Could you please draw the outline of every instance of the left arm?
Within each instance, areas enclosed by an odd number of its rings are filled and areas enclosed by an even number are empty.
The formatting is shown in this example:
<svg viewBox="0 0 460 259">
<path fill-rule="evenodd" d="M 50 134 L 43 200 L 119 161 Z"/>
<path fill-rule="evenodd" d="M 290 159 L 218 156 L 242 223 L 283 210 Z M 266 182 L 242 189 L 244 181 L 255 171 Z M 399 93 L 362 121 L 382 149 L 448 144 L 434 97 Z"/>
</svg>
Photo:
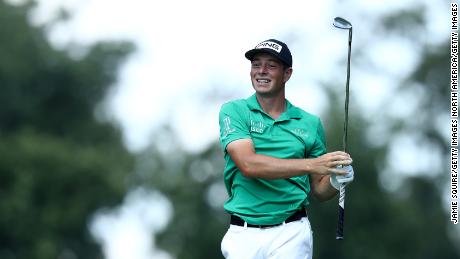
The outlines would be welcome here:
<svg viewBox="0 0 460 259">
<path fill-rule="evenodd" d="M 338 192 L 342 186 L 344 187 L 350 183 L 354 180 L 354 171 L 352 165 L 344 165 L 340 170 L 345 170 L 346 174 L 340 174 L 318 175 L 310 175 L 310 183 L 312 194 L 321 202 L 326 201 L 334 197 Z"/>
<path fill-rule="evenodd" d="M 354 172 L 351 163 L 352 161 L 350 156 L 350 160 L 348 164 L 342 164 L 340 170 L 344 170 L 348 173 L 344 174 L 333 174 L 335 173 L 324 175 L 310 174 L 310 186 L 312 195 L 321 202 L 323 202 L 332 199 L 339 191 L 341 185 L 345 186 L 354 180 Z M 307 155 L 310 157 L 317 157 L 321 156 L 326 152 L 324 131 L 320 121 L 319 120 L 317 131 L 317 137 L 314 143 L 310 154 Z"/>
<path fill-rule="evenodd" d="M 321 202 L 327 201 L 335 196 L 338 192 L 330 183 L 330 175 L 310 175 L 310 186 L 312 195 Z M 318 122 L 316 134 L 316 138 L 310 153 L 307 155 L 310 157 L 318 157 L 325 153 L 326 153 L 326 144 L 323 126 L 319 119 Z"/>
<path fill-rule="evenodd" d="M 322 202 L 329 200 L 335 196 L 338 192 L 338 190 L 333 187 L 330 183 L 330 175 L 316 175 L 310 174 L 310 180 L 311 192 L 315 198 Z"/>
</svg>

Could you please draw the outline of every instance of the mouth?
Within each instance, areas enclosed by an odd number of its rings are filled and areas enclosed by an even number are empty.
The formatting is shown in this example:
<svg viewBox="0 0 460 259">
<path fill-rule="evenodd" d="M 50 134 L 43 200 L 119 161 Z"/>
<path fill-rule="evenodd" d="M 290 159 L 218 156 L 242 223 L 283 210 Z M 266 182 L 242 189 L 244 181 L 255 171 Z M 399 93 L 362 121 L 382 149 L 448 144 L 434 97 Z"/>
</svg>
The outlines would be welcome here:
<svg viewBox="0 0 460 259">
<path fill-rule="evenodd" d="M 271 80 L 269 79 L 256 79 L 256 83 L 257 82 L 260 84 L 267 84 L 271 82 Z"/>
</svg>

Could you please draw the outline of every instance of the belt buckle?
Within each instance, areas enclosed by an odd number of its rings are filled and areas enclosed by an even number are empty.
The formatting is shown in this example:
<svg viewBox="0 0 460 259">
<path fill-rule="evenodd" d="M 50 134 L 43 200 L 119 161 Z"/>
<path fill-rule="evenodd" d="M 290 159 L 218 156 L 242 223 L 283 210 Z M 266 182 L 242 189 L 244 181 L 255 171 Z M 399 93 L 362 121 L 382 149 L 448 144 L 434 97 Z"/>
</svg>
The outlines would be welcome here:
<svg viewBox="0 0 460 259">
<path fill-rule="evenodd" d="M 260 229 L 267 229 L 276 227 L 281 225 L 285 222 L 277 224 L 271 225 L 258 225 L 256 226 Z"/>
<path fill-rule="evenodd" d="M 262 225 L 258 225 L 256 226 L 260 229 L 268 229 L 274 227 L 272 226 L 266 226 Z"/>
</svg>

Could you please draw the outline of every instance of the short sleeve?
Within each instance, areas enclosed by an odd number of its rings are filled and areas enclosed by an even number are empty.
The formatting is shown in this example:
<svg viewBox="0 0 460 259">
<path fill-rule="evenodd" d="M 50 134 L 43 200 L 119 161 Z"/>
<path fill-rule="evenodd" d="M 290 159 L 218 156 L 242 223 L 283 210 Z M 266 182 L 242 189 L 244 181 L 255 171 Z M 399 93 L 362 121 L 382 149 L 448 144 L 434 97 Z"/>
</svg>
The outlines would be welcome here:
<svg viewBox="0 0 460 259">
<path fill-rule="evenodd" d="M 220 135 L 220 139 L 221 147 L 225 153 L 227 145 L 233 141 L 240 139 L 247 139 L 251 138 L 249 129 L 249 125 L 247 121 L 248 113 L 244 111 L 243 107 L 240 107 L 240 105 L 233 103 L 227 103 L 222 106 L 219 115 Z"/>
<path fill-rule="evenodd" d="M 326 143 L 324 131 L 320 118 L 317 121 L 316 135 L 314 143 L 312 149 L 311 149 L 309 154 L 307 154 L 307 157 L 311 158 L 318 157 L 326 153 Z"/>
</svg>

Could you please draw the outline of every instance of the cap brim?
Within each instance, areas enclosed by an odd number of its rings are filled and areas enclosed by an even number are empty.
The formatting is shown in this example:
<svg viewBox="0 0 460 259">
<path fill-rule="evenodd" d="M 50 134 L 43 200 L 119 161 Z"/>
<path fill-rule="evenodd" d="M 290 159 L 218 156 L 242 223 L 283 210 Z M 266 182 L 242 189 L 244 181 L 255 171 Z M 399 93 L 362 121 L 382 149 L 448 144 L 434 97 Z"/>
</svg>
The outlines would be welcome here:
<svg viewBox="0 0 460 259">
<path fill-rule="evenodd" d="M 245 54 L 245 56 L 247 59 L 252 61 L 255 55 L 261 53 L 266 53 L 274 55 L 275 54 L 265 49 L 253 49 L 248 51 Z"/>
</svg>

